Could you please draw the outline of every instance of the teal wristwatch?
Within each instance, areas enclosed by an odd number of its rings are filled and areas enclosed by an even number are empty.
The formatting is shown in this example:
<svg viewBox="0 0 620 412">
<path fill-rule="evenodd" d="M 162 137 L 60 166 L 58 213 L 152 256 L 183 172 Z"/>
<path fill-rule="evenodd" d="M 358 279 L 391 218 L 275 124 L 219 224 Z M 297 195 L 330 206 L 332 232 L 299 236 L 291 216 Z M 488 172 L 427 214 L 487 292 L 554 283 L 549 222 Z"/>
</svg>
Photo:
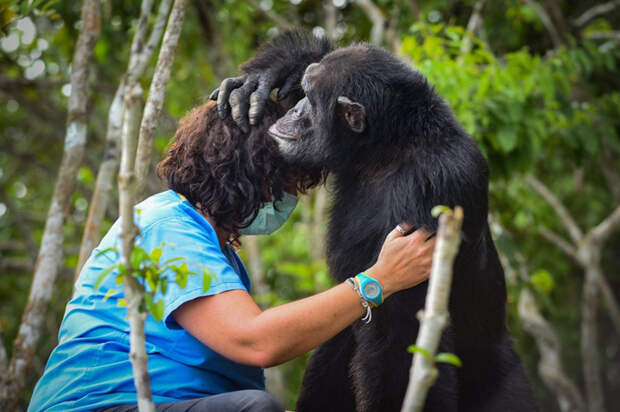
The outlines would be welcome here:
<svg viewBox="0 0 620 412">
<path fill-rule="evenodd" d="M 380 283 L 376 280 L 368 276 L 363 273 L 359 273 L 355 278 L 361 292 L 363 299 L 371 303 L 375 308 L 383 303 L 383 292 Z"/>
</svg>

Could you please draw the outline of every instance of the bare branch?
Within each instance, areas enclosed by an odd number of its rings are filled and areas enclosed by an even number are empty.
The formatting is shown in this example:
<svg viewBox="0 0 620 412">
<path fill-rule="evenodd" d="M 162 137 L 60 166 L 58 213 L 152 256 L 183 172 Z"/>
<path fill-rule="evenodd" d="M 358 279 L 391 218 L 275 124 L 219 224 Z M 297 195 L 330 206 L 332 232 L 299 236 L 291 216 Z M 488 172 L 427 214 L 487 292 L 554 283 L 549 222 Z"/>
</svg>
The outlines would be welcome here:
<svg viewBox="0 0 620 412">
<path fill-rule="evenodd" d="M 460 234 L 463 218 L 463 211 L 458 205 L 452 215 L 443 214 L 440 216 L 436 247 L 433 256 L 433 261 L 424 311 L 420 318 L 420 325 L 416 345 L 424 349 L 433 357 L 437 349 L 441 335 L 448 322 L 449 317 L 448 308 L 448 302 L 452 281 L 453 263 L 459 248 L 460 240 Z M 423 356 L 419 353 L 415 353 L 410 371 L 409 382 L 401 412 L 422 412 L 428 391 L 435 381 L 438 373 L 433 360 Z"/>
<path fill-rule="evenodd" d="M 555 47 L 561 46 L 563 43 L 562 39 L 549 14 L 547 12 L 539 3 L 534 0 L 524 0 L 526 4 L 532 8 L 537 14 L 551 37 Z"/>
<path fill-rule="evenodd" d="M 370 42 L 375 45 L 381 45 L 384 35 L 384 30 L 386 19 L 382 11 L 370 0 L 355 0 L 355 4 L 357 4 L 364 12 L 370 20 L 372 22 L 372 26 L 370 38 Z"/>
<path fill-rule="evenodd" d="M 138 39 L 138 31 L 132 43 L 132 48 L 128 72 L 137 78 L 141 77 L 145 70 L 147 65 L 158 46 L 165 28 L 168 15 L 172 4 L 172 0 L 162 0 L 159 6 L 157 18 L 149 37 L 148 41 L 144 47 L 143 45 L 145 33 Z M 140 22 L 143 17 L 141 14 Z M 148 12 L 150 15 L 150 6 Z M 145 11 L 143 9 L 141 13 Z"/>
<path fill-rule="evenodd" d="M 332 0 L 328 0 L 324 2 L 325 20 L 325 28 L 328 39 L 333 41 L 337 39 L 335 39 L 335 34 L 337 22 L 338 12 L 334 5 Z"/>
<path fill-rule="evenodd" d="M 460 52 L 461 55 L 467 54 L 471 51 L 472 41 L 471 36 L 475 36 L 479 28 L 482 23 L 482 12 L 487 0 L 478 0 L 474 5 L 473 10 L 467 25 L 466 32 L 466 36 L 464 37 Z"/>
<path fill-rule="evenodd" d="M 518 311 L 523 324 L 523 329 L 535 339 L 540 355 L 540 360 L 538 366 L 539 373 L 543 381 L 555 395 L 562 412 L 580 412 L 585 410 L 585 405 L 583 397 L 577 386 L 567 376 L 561 364 L 561 348 L 559 339 L 551 326 L 541 314 L 532 293 L 525 287 L 521 292 L 518 304 Z"/>
<path fill-rule="evenodd" d="M 587 39 L 594 40 L 613 40 L 617 42 L 620 42 L 620 31 L 613 31 L 609 32 L 594 32 L 590 33 L 585 36 Z"/>
<path fill-rule="evenodd" d="M 604 412 L 604 396 L 602 387 L 601 373 L 598 355 L 599 351 L 598 346 L 598 326 L 597 317 L 598 295 L 598 278 L 602 276 L 597 265 L 589 265 L 586 270 L 586 274 L 583 286 L 582 299 L 581 342 L 581 350 L 583 366 L 583 373 L 587 396 L 588 412 Z"/>
<path fill-rule="evenodd" d="M 559 235 L 549 229 L 545 227 L 539 228 L 539 233 L 546 239 L 555 245 L 567 254 L 567 255 L 576 260 L 578 260 L 577 251 L 570 243 L 565 240 Z"/>
<path fill-rule="evenodd" d="M 620 170 L 618 169 L 617 160 L 619 154 L 614 151 L 610 145 L 607 139 L 603 139 L 603 149 L 601 167 L 604 177 L 616 203 L 620 205 Z"/>
<path fill-rule="evenodd" d="M 116 91 L 115 95 L 109 110 L 104 158 L 98 170 L 95 188 L 89 206 L 89 211 L 81 243 L 79 257 L 75 273 L 76 280 L 84 264 L 100 238 L 101 228 L 105 212 L 108 207 L 110 196 L 114 187 L 114 179 L 118 168 L 120 152 L 124 94 L 125 86 L 128 77 L 137 81 L 143 74 L 161 38 L 171 6 L 172 0 L 162 0 L 160 4 L 157 18 L 145 47 L 142 47 L 146 36 L 146 29 L 144 25 L 148 20 L 151 9 L 152 0 L 147 0 L 142 3 L 138 27 L 132 43 L 130 61 L 128 68 Z"/>
<path fill-rule="evenodd" d="M 153 143 L 153 136 L 158 125 L 172 66 L 174 60 L 176 49 L 182 28 L 188 0 L 175 0 L 167 25 L 150 88 L 140 128 L 140 132 L 136 157 L 136 164 L 137 192 L 140 198 L 144 188 L 144 183 L 149 169 Z"/>
<path fill-rule="evenodd" d="M 603 298 L 603 301 L 608 312 L 607 313 L 617 333 L 618 337 L 620 337 L 620 307 L 615 297 L 614 292 L 606 277 L 601 271 L 598 280 L 598 286 Z"/>
<path fill-rule="evenodd" d="M 614 0 L 593 7 L 587 10 L 583 13 L 576 19 L 572 22 L 578 27 L 582 27 L 587 23 L 594 18 L 612 11 L 617 7 L 620 6 L 620 0 Z"/>
<path fill-rule="evenodd" d="M 579 244 L 583 237 L 583 233 L 569 212 L 566 208 L 553 193 L 549 190 L 547 186 L 533 176 L 531 175 L 526 175 L 526 180 L 534 189 L 554 210 L 557 213 L 574 243 Z"/>
<path fill-rule="evenodd" d="M 604 242 L 614 231 L 620 227 L 620 206 L 617 206 L 615 210 L 605 219 L 594 228 L 590 230 L 589 234 L 594 240 L 600 244 Z"/>
<path fill-rule="evenodd" d="M 119 205 L 121 226 L 119 236 L 121 243 L 121 262 L 127 268 L 131 268 L 131 256 L 135 239 L 138 233 L 134 223 L 134 210 L 136 187 L 136 180 L 134 171 L 138 129 L 140 118 L 143 92 L 138 82 L 132 83 L 128 81 L 125 92 L 122 140 L 122 149 L 120 169 L 118 178 L 119 192 Z M 124 295 L 127 302 L 127 310 L 130 328 L 130 358 L 137 395 L 138 409 L 142 411 L 155 412 L 155 406 L 153 402 L 147 363 L 148 358 L 145 347 L 145 320 L 148 313 L 140 309 L 144 306 L 144 289 L 133 276 L 127 275 L 124 279 Z"/>
<path fill-rule="evenodd" d="M 54 285 L 62 259 L 62 246 L 64 239 L 64 224 L 71 200 L 79 167 L 82 161 L 87 137 L 86 115 L 89 67 L 94 48 L 100 32 L 100 2 L 96 0 L 85 0 L 82 6 L 82 28 L 77 41 L 72 61 L 71 88 L 67 117 L 67 129 L 64 146 L 64 152 L 47 218 L 28 300 L 13 347 L 13 353 L 8 372 L 4 377 L 0 393 L 0 410 L 15 410 L 15 406 L 21 396 L 39 339 Z"/>
<path fill-rule="evenodd" d="M 247 1 L 256 9 L 269 19 L 281 29 L 286 30 L 291 30 L 295 28 L 287 19 L 280 15 L 272 9 L 268 9 L 266 10 L 261 7 L 258 1 L 254 0 Z"/>
</svg>

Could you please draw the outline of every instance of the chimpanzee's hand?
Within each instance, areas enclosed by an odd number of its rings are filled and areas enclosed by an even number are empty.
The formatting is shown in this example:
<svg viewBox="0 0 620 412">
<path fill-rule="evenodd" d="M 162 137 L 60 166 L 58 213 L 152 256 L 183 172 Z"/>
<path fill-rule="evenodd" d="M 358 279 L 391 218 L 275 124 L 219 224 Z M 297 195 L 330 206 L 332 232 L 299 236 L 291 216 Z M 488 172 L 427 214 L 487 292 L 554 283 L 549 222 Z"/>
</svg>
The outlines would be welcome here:
<svg viewBox="0 0 620 412">
<path fill-rule="evenodd" d="M 250 125 L 255 125 L 262 117 L 266 102 L 272 90 L 278 87 L 277 100 L 282 100 L 287 97 L 293 88 L 299 84 L 300 78 L 299 73 L 294 73 L 287 77 L 278 72 L 280 68 L 247 74 L 243 76 L 225 79 L 218 89 L 214 90 L 209 97 L 212 100 L 217 100 L 219 118 L 225 118 L 228 114 L 229 108 L 232 112 L 232 118 L 246 134 Z"/>
<path fill-rule="evenodd" d="M 225 119 L 230 109 L 234 120 L 244 132 L 249 131 L 249 125 L 254 125 L 260 120 L 264 111 L 265 104 L 272 90 L 278 88 L 277 100 L 281 101 L 290 95 L 290 103 L 294 104 L 304 96 L 300 86 L 300 81 L 307 66 L 312 63 L 320 61 L 322 57 L 331 51 L 333 47 L 326 37 L 319 38 L 300 31 L 290 31 L 277 36 L 262 47 L 256 55 L 241 66 L 243 76 L 225 79 L 220 86 L 210 96 L 210 100 L 217 100 L 219 116 Z"/>
</svg>

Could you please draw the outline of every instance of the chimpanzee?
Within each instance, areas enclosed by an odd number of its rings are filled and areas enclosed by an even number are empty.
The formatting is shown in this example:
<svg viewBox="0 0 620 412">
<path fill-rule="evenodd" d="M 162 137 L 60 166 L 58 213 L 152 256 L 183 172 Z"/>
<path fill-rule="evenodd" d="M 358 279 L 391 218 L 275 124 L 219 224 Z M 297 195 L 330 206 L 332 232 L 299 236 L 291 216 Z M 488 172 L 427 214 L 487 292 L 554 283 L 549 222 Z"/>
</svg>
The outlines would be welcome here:
<svg viewBox="0 0 620 412">
<path fill-rule="evenodd" d="M 234 118 L 242 128 L 253 122 L 261 116 L 261 106 L 272 89 L 279 88 L 278 99 L 286 97 L 298 102 L 270 130 L 286 160 L 309 167 L 321 167 L 332 175 L 333 197 L 327 239 L 327 261 L 332 276 L 340 282 L 375 263 L 386 234 L 402 221 L 435 231 L 438 223 L 429 213 L 435 205 L 461 205 L 464 209 L 463 242 L 456 260 L 450 304 L 451 323 L 440 343 L 440 351 L 456 353 L 462 361 L 462 368 L 441 364 L 437 381 L 428 394 L 424 411 L 520 412 L 537 410 L 518 356 L 514 351 L 505 323 L 506 290 L 504 275 L 487 223 L 488 195 L 488 166 L 476 144 L 456 120 L 447 104 L 434 90 L 422 74 L 383 49 L 363 43 L 333 50 L 328 41 L 297 32 L 290 32 L 277 37 L 243 66 L 244 76 L 225 80 L 213 97 L 217 96 L 222 115 L 226 115 L 230 103 Z M 419 324 L 415 314 L 424 306 L 427 288 L 427 283 L 398 293 L 373 311 L 372 323 L 357 322 L 317 349 L 312 356 L 305 373 L 297 408 L 299 412 L 352 411 L 375 412 L 400 410 L 406 389 L 411 358 L 406 348 L 416 341 Z"/>
</svg>

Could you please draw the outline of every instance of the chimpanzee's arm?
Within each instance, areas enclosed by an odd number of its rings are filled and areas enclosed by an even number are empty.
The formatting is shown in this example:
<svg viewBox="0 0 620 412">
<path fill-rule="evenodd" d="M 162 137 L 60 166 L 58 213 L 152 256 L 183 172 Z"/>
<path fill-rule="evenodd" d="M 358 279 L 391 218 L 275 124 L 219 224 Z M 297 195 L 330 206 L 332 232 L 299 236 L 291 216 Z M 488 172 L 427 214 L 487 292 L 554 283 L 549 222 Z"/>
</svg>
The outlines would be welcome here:
<svg viewBox="0 0 620 412">
<path fill-rule="evenodd" d="M 278 88 L 277 100 L 282 100 L 289 96 L 291 101 L 298 102 L 304 95 L 300 85 L 300 81 L 307 66 L 312 63 L 320 61 L 322 57 L 331 51 L 333 47 L 327 38 L 318 38 L 310 34 L 298 31 L 290 31 L 278 36 L 263 46 L 254 57 L 240 66 L 244 74 L 239 77 L 225 79 L 218 88 L 209 96 L 213 100 L 217 100 L 220 117 L 224 118 L 227 114 L 230 106 L 234 121 L 245 131 L 249 130 L 248 121 L 249 115 L 249 124 L 255 124 L 262 116 L 265 103 L 273 89 Z"/>
</svg>

